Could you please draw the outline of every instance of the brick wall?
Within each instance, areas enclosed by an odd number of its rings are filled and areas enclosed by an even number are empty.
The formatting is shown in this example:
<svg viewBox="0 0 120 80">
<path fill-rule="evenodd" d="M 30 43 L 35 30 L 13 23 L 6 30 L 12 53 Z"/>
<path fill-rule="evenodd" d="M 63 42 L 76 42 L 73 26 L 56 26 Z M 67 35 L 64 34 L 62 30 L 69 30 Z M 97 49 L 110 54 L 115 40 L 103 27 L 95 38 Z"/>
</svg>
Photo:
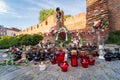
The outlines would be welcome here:
<svg viewBox="0 0 120 80">
<path fill-rule="evenodd" d="M 108 15 L 108 11 L 107 4 L 106 0 L 86 0 L 87 12 L 86 16 L 87 22 L 87 27 L 92 27 L 94 21 L 101 19 L 99 18 L 104 18 L 105 22 L 106 20 L 108 25 L 109 24 Z"/>
<path fill-rule="evenodd" d="M 107 16 L 109 16 L 110 28 L 112 30 L 120 30 L 120 21 L 119 23 L 120 19 L 120 0 L 107 0 L 108 11 L 109 15 Z"/>
<path fill-rule="evenodd" d="M 56 15 L 55 14 L 50 16 L 45 20 L 45 21 L 40 24 L 35 25 L 27 28 L 18 33 L 18 35 L 23 34 L 29 34 L 40 33 L 44 33 L 42 34 L 47 33 L 48 33 L 50 29 L 51 28 L 56 26 Z M 72 17 L 67 18 L 65 22 L 64 20 L 64 25 L 66 26 L 68 30 L 72 30 L 85 29 L 86 27 L 86 17 L 85 13 L 82 13 L 78 14 Z"/>
<path fill-rule="evenodd" d="M 72 30 L 85 29 L 86 27 L 86 14 L 85 13 L 81 13 L 74 16 L 75 17 L 70 17 L 66 19 L 65 24 L 64 22 L 65 25 L 68 29 L 69 30 L 71 31 Z"/>
</svg>

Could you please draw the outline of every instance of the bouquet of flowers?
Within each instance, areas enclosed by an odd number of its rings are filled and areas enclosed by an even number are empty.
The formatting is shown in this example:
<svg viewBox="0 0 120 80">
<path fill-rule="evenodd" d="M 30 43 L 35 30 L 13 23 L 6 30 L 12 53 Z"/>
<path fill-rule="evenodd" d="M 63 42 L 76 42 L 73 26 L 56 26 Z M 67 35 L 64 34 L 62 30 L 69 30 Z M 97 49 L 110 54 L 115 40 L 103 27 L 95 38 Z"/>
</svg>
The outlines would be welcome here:
<svg viewBox="0 0 120 80">
<path fill-rule="evenodd" d="M 106 24 L 104 19 L 101 19 L 97 21 L 94 21 L 93 28 L 96 29 L 103 29 L 101 28 L 105 27 Z"/>
</svg>

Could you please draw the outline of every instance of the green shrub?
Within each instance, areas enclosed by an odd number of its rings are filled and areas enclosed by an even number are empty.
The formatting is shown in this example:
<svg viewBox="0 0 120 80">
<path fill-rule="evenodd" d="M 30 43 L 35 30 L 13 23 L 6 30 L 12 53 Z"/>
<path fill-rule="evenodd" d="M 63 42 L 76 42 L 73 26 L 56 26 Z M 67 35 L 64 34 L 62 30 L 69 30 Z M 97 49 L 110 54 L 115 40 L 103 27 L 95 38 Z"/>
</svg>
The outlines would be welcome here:
<svg viewBox="0 0 120 80">
<path fill-rule="evenodd" d="M 116 31 L 114 32 L 110 32 L 109 35 L 108 40 L 104 43 L 109 44 L 116 44 L 120 45 L 120 31 Z"/>
<path fill-rule="evenodd" d="M 25 46 L 30 45 L 35 45 L 39 43 L 43 38 L 42 35 L 34 34 L 35 35 L 24 34 L 26 35 L 13 36 L 15 37 L 7 36 L 1 36 L 0 39 L 0 49 L 4 49 L 8 48 L 12 46 L 16 46 L 17 47 L 23 45 L 27 45 Z"/>
</svg>

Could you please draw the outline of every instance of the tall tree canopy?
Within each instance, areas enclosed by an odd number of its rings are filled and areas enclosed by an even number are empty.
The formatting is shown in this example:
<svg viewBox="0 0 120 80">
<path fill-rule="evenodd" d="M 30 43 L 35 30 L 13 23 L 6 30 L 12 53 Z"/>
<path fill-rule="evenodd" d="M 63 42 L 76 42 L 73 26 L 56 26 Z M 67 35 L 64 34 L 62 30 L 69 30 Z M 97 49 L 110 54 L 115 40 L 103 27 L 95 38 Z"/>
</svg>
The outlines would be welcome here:
<svg viewBox="0 0 120 80">
<path fill-rule="evenodd" d="M 65 21 L 67 19 L 65 18 L 72 17 L 72 15 L 65 15 L 64 18 Z"/>
<path fill-rule="evenodd" d="M 44 20 L 48 18 L 48 17 L 54 13 L 54 10 L 52 9 L 42 9 L 39 13 L 39 23 L 43 22 Z"/>
<path fill-rule="evenodd" d="M 45 20 L 51 15 L 55 12 L 54 9 L 42 9 L 41 11 L 40 9 L 39 16 L 39 23 L 43 22 Z M 66 21 L 66 18 L 71 17 L 71 15 L 65 15 L 64 18 Z"/>
</svg>

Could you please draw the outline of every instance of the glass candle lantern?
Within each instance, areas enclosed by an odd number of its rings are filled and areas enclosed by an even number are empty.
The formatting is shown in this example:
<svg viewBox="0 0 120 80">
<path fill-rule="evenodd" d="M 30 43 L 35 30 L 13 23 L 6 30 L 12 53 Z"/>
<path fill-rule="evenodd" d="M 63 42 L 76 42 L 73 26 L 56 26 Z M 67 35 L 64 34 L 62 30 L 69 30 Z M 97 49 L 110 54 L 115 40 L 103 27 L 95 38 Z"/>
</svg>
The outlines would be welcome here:
<svg viewBox="0 0 120 80">
<path fill-rule="evenodd" d="M 117 52 L 119 55 L 119 48 L 114 48 L 116 54 Z"/>
<path fill-rule="evenodd" d="M 66 72 L 68 70 L 68 66 L 69 66 L 67 62 L 68 61 L 65 61 L 60 64 L 61 71 Z"/>
<path fill-rule="evenodd" d="M 80 51 L 80 56 L 82 62 L 83 59 L 87 59 L 87 57 L 85 51 Z"/>
<path fill-rule="evenodd" d="M 99 50 L 93 50 L 92 53 L 94 57 L 98 57 L 99 56 L 98 51 Z"/>
<path fill-rule="evenodd" d="M 56 54 L 56 55 L 58 66 L 60 66 L 60 62 L 61 64 L 64 60 L 64 58 L 65 54 L 64 51 L 60 50 L 59 49 L 59 54 Z"/>
<path fill-rule="evenodd" d="M 83 69 L 84 68 L 88 68 L 88 60 L 87 59 L 83 59 L 82 64 Z"/>
<path fill-rule="evenodd" d="M 26 54 L 24 53 L 22 53 L 22 60 L 26 60 Z"/>
<path fill-rule="evenodd" d="M 56 64 L 56 60 L 55 56 L 53 56 L 50 61 L 52 65 L 53 64 Z"/>
<path fill-rule="evenodd" d="M 46 69 L 46 64 L 42 61 L 41 60 L 39 67 L 40 67 L 40 71 L 42 71 Z"/>
<path fill-rule="evenodd" d="M 76 50 L 72 50 L 71 53 L 71 66 L 76 67 L 78 66 L 77 53 L 77 51 Z"/>
<path fill-rule="evenodd" d="M 5 52 L 2 54 L 2 58 L 3 56 L 4 58 L 8 56 L 7 52 Z"/>
<path fill-rule="evenodd" d="M 92 55 L 89 55 L 89 57 L 88 61 L 89 65 L 94 65 L 95 61 L 95 60 Z"/>
</svg>

